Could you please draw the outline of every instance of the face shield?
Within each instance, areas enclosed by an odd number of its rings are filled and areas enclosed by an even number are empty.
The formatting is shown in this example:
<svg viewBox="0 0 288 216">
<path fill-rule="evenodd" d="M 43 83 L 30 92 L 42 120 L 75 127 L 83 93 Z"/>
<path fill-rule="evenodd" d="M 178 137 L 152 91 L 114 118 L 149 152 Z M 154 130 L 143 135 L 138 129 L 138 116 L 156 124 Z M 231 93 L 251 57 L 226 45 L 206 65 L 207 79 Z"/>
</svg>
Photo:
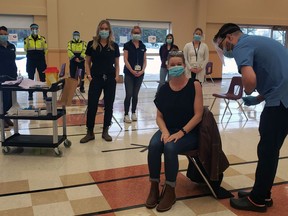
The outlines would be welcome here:
<svg viewBox="0 0 288 216">
<path fill-rule="evenodd" d="M 223 65 L 225 65 L 224 57 L 223 46 L 223 45 L 225 38 L 217 38 L 217 40 L 215 41 L 213 40 L 212 42 L 217 53 Z"/>
</svg>

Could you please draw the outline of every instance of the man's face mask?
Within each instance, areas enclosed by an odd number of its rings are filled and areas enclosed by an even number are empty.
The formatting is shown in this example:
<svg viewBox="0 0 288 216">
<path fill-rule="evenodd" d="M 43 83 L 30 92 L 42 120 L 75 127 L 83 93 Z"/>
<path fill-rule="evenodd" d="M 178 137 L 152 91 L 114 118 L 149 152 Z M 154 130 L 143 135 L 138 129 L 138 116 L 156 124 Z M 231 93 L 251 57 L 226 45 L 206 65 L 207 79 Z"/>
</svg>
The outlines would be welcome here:
<svg viewBox="0 0 288 216">
<path fill-rule="evenodd" d="M 228 58 L 234 58 L 233 53 L 234 45 L 227 41 L 225 36 L 225 38 L 218 38 L 216 42 L 214 40 L 213 42 L 215 49 L 223 65 L 224 64 L 225 66 L 224 57 L 224 56 Z"/>
<path fill-rule="evenodd" d="M 80 37 L 79 35 L 74 35 L 73 38 L 74 40 L 79 41 Z"/>
<path fill-rule="evenodd" d="M 38 29 L 33 29 L 31 30 L 32 34 L 33 35 L 38 35 Z"/>
<path fill-rule="evenodd" d="M 0 35 L 0 43 L 7 43 L 8 39 L 8 35 Z"/>
</svg>

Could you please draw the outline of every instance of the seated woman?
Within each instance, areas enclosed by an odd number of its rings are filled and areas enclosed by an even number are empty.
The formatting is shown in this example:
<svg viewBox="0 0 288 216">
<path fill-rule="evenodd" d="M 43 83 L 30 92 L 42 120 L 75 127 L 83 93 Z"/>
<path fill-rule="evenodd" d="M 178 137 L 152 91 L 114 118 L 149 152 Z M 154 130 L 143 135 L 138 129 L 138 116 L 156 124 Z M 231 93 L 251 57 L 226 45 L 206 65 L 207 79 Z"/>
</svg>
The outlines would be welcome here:
<svg viewBox="0 0 288 216">
<path fill-rule="evenodd" d="M 145 204 L 147 208 L 154 208 L 158 204 L 156 210 L 160 212 L 166 211 L 170 209 L 176 200 L 175 190 L 177 174 L 179 169 L 178 154 L 197 149 L 198 145 L 198 123 L 202 121 L 203 107 L 203 98 L 201 85 L 199 81 L 187 78 L 184 72 L 185 68 L 185 61 L 183 53 L 180 51 L 170 51 L 168 57 L 168 71 L 170 79 L 169 82 L 164 84 L 158 92 L 154 101 L 157 108 L 157 114 L 156 121 L 159 129 L 151 138 L 148 150 L 148 165 L 149 169 L 151 186 L 149 194 Z M 159 188 L 161 164 L 161 156 L 164 152 L 165 174 L 165 185 L 161 194 L 161 197 L 159 197 Z"/>
</svg>

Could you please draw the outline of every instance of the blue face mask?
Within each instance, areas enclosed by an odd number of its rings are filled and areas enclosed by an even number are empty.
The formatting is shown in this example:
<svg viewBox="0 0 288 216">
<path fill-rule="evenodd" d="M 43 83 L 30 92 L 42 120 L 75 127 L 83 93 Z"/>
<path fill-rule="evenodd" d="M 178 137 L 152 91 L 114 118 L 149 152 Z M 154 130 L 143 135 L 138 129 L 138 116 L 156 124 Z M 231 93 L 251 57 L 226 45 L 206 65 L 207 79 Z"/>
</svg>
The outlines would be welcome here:
<svg viewBox="0 0 288 216">
<path fill-rule="evenodd" d="M 141 40 L 141 34 L 132 34 L 132 40 L 139 40 L 137 41 Z"/>
<path fill-rule="evenodd" d="M 172 43 L 172 39 L 168 39 L 166 40 L 167 44 L 171 44 Z"/>
<path fill-rule="evenodd" d="M 168 72 L 170 76 L 174 77 L 178 77 L 183 74 L 184 70 L 184 67 L 182 66 L 174 66 L 170 68 L 169 68 Z"/>
<path fill-rule="evenodd" d="M 109 36 L 109 31 L 107 30 L 103 30 L 99 31 L 99 36 L 103 39 L 107 39 Z"/>
<path fill-rule="evenodd" d="M 234 58 L 233 51 L 232 49 L 228 51 L 227 51 L 225 47 L 223 50 L 223 55 L 228 58 Z"/>
<path fill-rule="evenodd" d="M 5 43 L 8 41 L 8 35 L 0 35 L 0 42 Z"/>
<path fill-rule="evenodd" d="M 201 37 L 202 38 L 200 35 L 196 35 L 195 33 L 194 38 L 194 40 L 197 41 L 201 41 Z"/>
</svg>

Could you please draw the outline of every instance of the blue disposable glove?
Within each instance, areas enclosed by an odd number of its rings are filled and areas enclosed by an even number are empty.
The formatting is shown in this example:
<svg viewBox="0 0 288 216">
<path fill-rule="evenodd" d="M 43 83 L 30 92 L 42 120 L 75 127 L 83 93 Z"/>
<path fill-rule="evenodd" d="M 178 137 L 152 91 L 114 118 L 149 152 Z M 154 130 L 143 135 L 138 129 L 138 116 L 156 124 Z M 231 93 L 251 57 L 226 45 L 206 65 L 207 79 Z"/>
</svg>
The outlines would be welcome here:
<svg viewBox="0 0 288 216">
<path fill-rule="evenodd" d="M 249 106 L 256 105 L 260 103 L 261 101 L 258 100 L 256 96 L 248 96 L 246 97 L 242 97 L 243 102 L 244 100 L 244 105 Z"/>
</svg>

